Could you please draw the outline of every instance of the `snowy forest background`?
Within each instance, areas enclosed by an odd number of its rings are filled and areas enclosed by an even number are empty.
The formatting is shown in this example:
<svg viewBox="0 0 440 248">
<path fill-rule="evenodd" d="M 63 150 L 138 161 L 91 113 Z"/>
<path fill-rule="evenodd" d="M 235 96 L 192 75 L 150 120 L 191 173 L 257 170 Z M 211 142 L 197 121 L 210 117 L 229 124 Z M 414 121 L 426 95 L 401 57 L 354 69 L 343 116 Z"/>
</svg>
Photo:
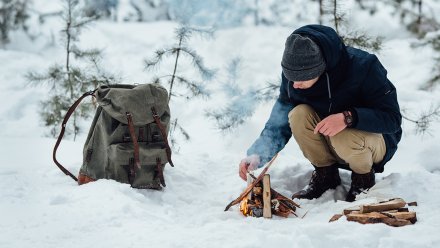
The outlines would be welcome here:
<svg viewBox="0 0 440 248">
<path fill-rule="evenodd" d="M 197 0 L 0 0 L 0 190 L 2 221 L 0 225 L 0 247 L 71 247 L 88 244 L 100 247 L 207 247 L 252 247 L 273 246 L 313 247 L 332 246 L 353 247 L 438 247 L 440 222 L 436 208 L 440 203 L 440 160 L 438 156 L 440 131 L 440 0 L 213 0 L 209 1 Z M 225 205 L 240 194 L 245 185 L 238 176 L 238 163 L 262 129 L 276 97 L 281 73 L 280 63 L 285 40 L 294 29 L 314 22 L 334 27 L 346 43 L 375 53 L 388 71 L 389 78 L 396 86 L 404 120 L 403 124 L 404 134 L 398 151 L 382 173 L 377 175 L 377 185 L 359 200 L 370 201 L 398 196 L 420 204 L 416 209 L 419 221 L 412 227 L 394 228 L 383 225 L 362 225 L 341 220 L 335 223 L 328 223 L 329 217 L 354 204 L 342 201 L 350 184 L 350 173 L 341 170 L 343 185 L 315 200 L 300 200 L 301 205 L 308 210 L 307 217 L 269 220 L 243 217 L 236 208 L 223 213 Z M 79 187 L 53 165 L 51 154 L 66 109 L 83 93 L 103 84 L 159 83 L 169 90 L 172 119 L 171 135 L 176 168 L 166 167 L 167 188 L 161 192 L 136 190 L 113 181 L 103 180 Z M 274 188 L 288 196 L 308 184 L 312 168 L 292 139 L 269 171 Z M 82 163 L 82 149 L 95 108 L 91 101 L 85 101 L 69 122 L 68 135 L 61 144 L 58 159 L 75 175 Z"/>
</svg>

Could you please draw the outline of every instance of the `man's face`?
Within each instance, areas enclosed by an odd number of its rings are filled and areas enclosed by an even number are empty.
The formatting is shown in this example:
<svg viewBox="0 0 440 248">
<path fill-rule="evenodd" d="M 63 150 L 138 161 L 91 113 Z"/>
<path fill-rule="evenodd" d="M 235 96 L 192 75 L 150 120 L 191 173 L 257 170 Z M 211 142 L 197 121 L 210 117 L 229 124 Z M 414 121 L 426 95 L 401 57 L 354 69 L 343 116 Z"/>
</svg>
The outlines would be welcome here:
<svg viewBox="0 0 440 248">
<path fill-rule="evenodd" d="M 305 81 L 294 81 L 293 83 L 293 87 L 296 89 L 307 89 L 311 87 L 318 81 L 319 77 L 313 79 Z"/>
</svg>

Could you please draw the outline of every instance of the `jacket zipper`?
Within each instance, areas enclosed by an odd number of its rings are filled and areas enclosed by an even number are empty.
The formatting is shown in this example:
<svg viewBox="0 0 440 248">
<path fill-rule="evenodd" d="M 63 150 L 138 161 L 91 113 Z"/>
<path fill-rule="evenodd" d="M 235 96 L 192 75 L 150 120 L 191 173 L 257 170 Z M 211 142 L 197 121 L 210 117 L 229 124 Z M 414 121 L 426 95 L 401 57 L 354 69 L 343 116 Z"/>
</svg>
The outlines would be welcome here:
<svg viewBox="0 0 440 248">
<path fill-rule="evenodd" d="M 329 106 L 328 112 L 331 113 L 332 103 L 332 98 L 330 86 L 330 82 L 329 77 L 327 72 L 326 71 L 327 86 L 328 90 L 329 102 L 330 103 Z"/>
</svg>

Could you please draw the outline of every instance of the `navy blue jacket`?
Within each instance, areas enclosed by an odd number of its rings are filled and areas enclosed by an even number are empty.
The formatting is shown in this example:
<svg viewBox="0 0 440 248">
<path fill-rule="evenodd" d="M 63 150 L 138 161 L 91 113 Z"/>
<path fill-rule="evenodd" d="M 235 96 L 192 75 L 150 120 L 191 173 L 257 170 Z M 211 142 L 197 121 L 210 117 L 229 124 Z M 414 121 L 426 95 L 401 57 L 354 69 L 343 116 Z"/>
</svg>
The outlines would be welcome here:
<svg viewBox="0 0 440 248">
<path fill-rule="evenodd" d="M 376 56 L 355 48 L 345 46 L 340 38 L 332 28 L 319 25 L 307 25 L 294 31 L 294 33 L 309 37 L 319 45 L 326 61 L 326 71 L 310 89 L 294 89 L 293 84 L 283 74 L 279 96 L 273 108 L 269 119 L 259 137 L 247 151 L 247 155 L 258 154 L 261 161 L 260 166 L 262 166 L 284 147 L 292 135 L 288 120 L 288 113 L 296 106 L 300 104 L 310 105 L 322 119 L 332 114 L 340 113 L 346 110 L 351 110 L 355 118 L 352 128 L 369 132 L 383 134 L 386 146 L 386 153 L 382 162 L 373 166 L 376 172 L 383 172 L 385 163 L 389 161 L 397 150 L 397 145 L 401 138 L 401 115 L 395 87 L 387 78 L 387 72 Z"/>
</svg>

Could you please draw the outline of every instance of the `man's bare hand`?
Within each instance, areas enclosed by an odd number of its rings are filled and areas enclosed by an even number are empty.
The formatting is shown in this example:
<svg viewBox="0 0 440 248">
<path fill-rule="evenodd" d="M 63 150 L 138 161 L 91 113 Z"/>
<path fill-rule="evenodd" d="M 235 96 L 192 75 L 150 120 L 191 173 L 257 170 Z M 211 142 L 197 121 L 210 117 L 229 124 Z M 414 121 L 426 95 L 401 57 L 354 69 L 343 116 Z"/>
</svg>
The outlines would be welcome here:
<svg viewBox="0 0 440 248">
<path fill-rule="evenodd" d="M 239 165 L 239 175 L 242 179 L 246 181 L 247 180 L 247 176 L 246 175 L 248 171 L 252 171 L 258 168 L 258 166 L 260 163 L 260 159 L 258 155 L 251 155 L 247 157 L 243 159 L 242 159 Z"/>
<path fill-rule="evenodd" d="M 329 116 L 325 118 L 320 122 L 317 125 L 314 130 L 314 134 L 320 133 L 323 135 L 332 137 L 333 136 L 337 134 L 346 128 L 347 126 L 344 121 L 344 117 L 343 113 L 337 113 L 339 114 L 334 114 Z"/>
</svg>

